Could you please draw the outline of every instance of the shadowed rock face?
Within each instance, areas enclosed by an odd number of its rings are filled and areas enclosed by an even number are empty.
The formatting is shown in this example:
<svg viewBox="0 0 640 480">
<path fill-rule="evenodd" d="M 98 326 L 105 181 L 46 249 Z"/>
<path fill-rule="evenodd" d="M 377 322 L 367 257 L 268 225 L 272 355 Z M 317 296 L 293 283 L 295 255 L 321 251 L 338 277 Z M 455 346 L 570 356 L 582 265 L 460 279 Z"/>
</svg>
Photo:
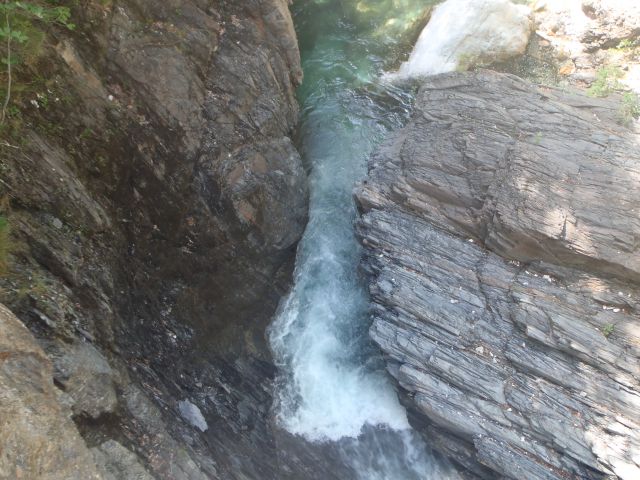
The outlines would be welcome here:
<svg viewBox="0 0 640 480">
<path fill-rule="evenodd" d="M 136 451 L 152 474 L 161 478 L 282 478 L 267 415 L 271 400 L 267 386 L 273 373 L 263 330 L 289 280 L 295 246 L 306 222 L 307 184 L 300 158 L 288 136 L 298 119 L 294 91 L 301 79 L 297 41 L 286 1 L 121 0 L 109 2 L 95 0 L 72 7 L 73 32 L 50 29 L 40 59 L 18 69 L 17 81 L 31 86 L 13 98 L 21 113 L 0 147 L 2 174 L 0 190 L 2 214 L 8 217 L 13 245 L 7 274 L 0 279 L 1 300 L 33 331 L 53 362 L 56 385 L 66 392 L 74 417 L 89 446 L 108 462 L 112 476 L 132 464 L 120 447 Z M 187 401 L 199 408 L 210 428 L 204 433 L 180 417 L 179 401 Z"/>
<path fill-rule="evenodd" d="M 372 158 L 369 178 L 355 193 L 362 213 L 356 229 L 367 252 L 362 264 L 370 271 L 374 321 L 370 334 L 386 354 L 390 372 L 397 380 L 413 422 L 436 447 L 476 476 L 539 479 L 584 478 L 635 478 L 639 477 L 640 357 L 638 240 L 640 236 L 640 145 L 637 135 L 616 124 L 618 104 L 531 86 L 513 76 L 485 72 L 469 74 L 448 74 L 431 78 L 421 86 L 413 119 Z"/>
</svg>

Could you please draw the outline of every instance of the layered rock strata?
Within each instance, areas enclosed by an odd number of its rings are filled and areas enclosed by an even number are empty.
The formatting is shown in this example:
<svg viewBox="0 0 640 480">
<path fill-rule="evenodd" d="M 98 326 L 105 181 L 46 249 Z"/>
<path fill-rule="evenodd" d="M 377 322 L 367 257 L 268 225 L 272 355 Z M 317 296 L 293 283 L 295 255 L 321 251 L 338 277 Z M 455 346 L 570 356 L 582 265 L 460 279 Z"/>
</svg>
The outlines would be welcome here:
<svg viewBox="0 0 640 480">
<path fill-rule="evenodd" d="M 95 449 L 115 478 L 134 478 L 139 470 L 128 454 L 137 455 L 148 471 L 157 478 L 284 478 L 267 417 L 271 401 L 268 384 L 273 373 L 263 331 L 288 283 L 296 243 L 306 223 L 307 197 L 306 175 L 289 135 L 298 118 L 294 90 L 301 80 L 298 47 L 286 0 L 208 2 L 199 0 L 69 1 L 75 30 L 49 27 L 38 55 L 14 69 L 14 93 L 1 144 L 0 214 L 8 220 L 9 237 L 2 245 L 0 299 L 29 327 L 52 362 L 54 378 L 88 447 Z M 202 414 L 205 424 L 182 414 L 186 403 Z M 52 370 L 41 370 L 43 383 Z"/>
<path fill-rule="evenodd" d="M 638 253 L 640 234 L 640 138 L 616 122 L 619 99 L 599 100 L 546 87 L 535 87 L 511 75 L 482 71 L 469 74 L 447 74 L 426 79 L 419 92 L 412 120 L 374 155 L 368 179 L 355 192 L 362 215 L 356 227 L 366 253 L 363 264 L 372 275 L 373 321 L 371 336 L 381 347 L 415 425 L 435 447 L 464 468 L 472 478 L 555 479 L 639 478 L 640 474 L 640 391 L 638 361 L 640 354 L 640 266 Z"/>
</svg>

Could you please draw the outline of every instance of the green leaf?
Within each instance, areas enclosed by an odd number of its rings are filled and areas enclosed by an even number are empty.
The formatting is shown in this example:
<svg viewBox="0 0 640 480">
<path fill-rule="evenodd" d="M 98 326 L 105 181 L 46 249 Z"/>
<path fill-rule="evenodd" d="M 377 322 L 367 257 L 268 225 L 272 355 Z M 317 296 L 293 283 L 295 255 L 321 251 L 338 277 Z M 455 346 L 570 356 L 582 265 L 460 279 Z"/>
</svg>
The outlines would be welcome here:
<svg viewBox="0 0 640 480">
<path fill-rule="evenodd" d="M 0 13 L 8 13 L 16 10 L 17 5 L 15 4 L 17 3 L 10 2 L 8 3 L 4 3 L 0 4 Z"/>
<path fill-rule="evenodd" d="M 5 65 L 15 65 L 20 63 L 18 59 L 15 57 L 8 58 L 6 57 L 2 57 L 4 58 L 0 59 L 0 63 L 1 63 Z"/>
<path fill-rule="evenodd" d="M 15 31 L 11 31 L 11 37 L 18 41 L 19 42 L 24 43 L 28 40 L 28 36 L 24 34 L 24 32 L 17 30 L 13 30 Z"/>
</svg>

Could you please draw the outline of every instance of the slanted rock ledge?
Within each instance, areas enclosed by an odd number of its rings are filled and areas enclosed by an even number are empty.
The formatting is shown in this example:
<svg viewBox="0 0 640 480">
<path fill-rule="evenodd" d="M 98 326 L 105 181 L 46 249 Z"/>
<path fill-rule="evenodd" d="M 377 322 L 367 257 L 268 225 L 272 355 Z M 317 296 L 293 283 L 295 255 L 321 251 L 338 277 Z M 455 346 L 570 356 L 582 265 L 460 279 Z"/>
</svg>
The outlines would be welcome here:
<svg viewBox="0 0 640 480">
<path fill-rule="evenodd" d="M 537 87 L 512 76 L 483 71 L 469 74 L 452 73 L 430 78 L 421 86 L 412 120 L 372 157 L 369 178 L 355 191 L 361 214 L 356 230 L 365 248 L 364 267 L 372 273 L 373 323 L 370 333 L 385 354 L 413 423 L 433 446 L 462 466 L 472 478 L 563 479 L 640 478 L 640 315 L 640 139 L 616 122 L 618 103 Z"/>
</svg>

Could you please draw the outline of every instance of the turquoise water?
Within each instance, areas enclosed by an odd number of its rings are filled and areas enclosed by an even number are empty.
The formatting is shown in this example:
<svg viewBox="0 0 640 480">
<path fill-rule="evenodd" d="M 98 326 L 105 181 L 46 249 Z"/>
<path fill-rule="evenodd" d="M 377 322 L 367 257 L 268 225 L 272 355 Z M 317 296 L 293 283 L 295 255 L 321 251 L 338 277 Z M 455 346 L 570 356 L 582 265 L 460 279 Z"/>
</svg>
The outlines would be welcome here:
<svg viewBox="0 0 640 480">
<path fill-rule="evenodd" d="M 356 213 L 352 195 L 354 184 L 365 176 L 367 159 L 376 146 L 390 131 L 403 125 L 409 115 L 413 98 L 412 88 L 390 85 L 380 80 L 385 69 L 398 64 L 402 53 L 408 51 L 419 29 L 417 22 L 428 2 L 413 0 L 371 0 L 367 1 L 299 0 L 294 6 L 294 16 L 300 42 L 305 79 L 298 92 L 301 114 L 297 143 L 309 173 L 311 199 L 308 225 L 298 249 L 293 290 L 282 302 L 278 313 L 269 330 L 269 338 L 280 375 L 277 382 L 275 411 L 278 425 L 311 442 L 337 442 L 342 446 L 345 459 L 363 480 L 447 479 L 442 467 L 429 456 L 427 447 L 411 431 L 404 411 L 377 351 L 369 340 L 368 296 L 364 280 L 357 270 L 361 252 L 352 228 Z"/>
</svg>

